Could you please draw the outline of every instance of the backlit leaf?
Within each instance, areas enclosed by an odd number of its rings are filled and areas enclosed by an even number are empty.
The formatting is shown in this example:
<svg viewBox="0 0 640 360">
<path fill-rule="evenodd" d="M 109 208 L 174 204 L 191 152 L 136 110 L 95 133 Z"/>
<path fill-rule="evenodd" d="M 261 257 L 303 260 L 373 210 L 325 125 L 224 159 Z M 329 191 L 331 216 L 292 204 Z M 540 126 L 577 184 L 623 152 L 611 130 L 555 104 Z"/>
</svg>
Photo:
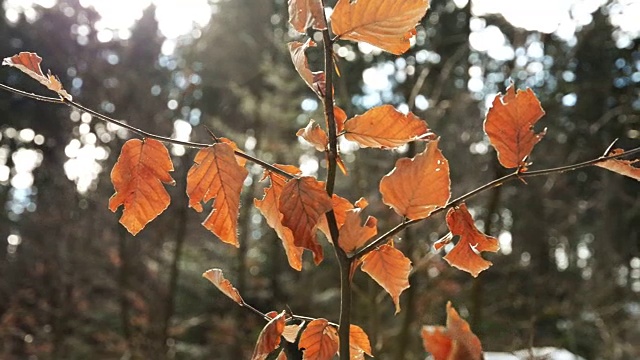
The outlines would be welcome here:
<svg viewBox="0 0 640 360">
<path fill-rule="evenodd" d="M 291 267 L 299 271 L 302 269 L 302 257 L 304 249 L 300 247 L 295 246 L 293 234 L 290 229 L 281 224 L 283 216 L 279 209 L 279 201 L 282 190 L 287 180 L 282 175 L 269 171 L 265 171 L 266 177 L 270 178 L 271 186 L 265 189 L 264 197 L 260 200 L 254 198 L 254 203 L 265 218 L 269 226 L 274 229 L 281 240 Z M 276 166 L 292 174 L 297 175 L 301 173 L 299 169 L 293 166 L 284 166 L 276 164 Z"/>
<path fill-rule="evenodd" d="M 332 194 L 332 206 L 338 229 L 343 225 L 346 218 L 347 211 L 353 209 L 354 207 L 349 200 L 346 199 L 335 194 Z M 332 241 L 331 236 L 326 217 L 322 217 L 319 223 L 318 228 L 327 238 L 330 242 Z"/>
<path fill-rule="evenodd" d="M 285 338 L 286 342 L 287 341 L 293 344 L 296 340 L 300 331 L 304 324 L 304 322 L 301 323 L 303 324 L 298 324 L 286 325 L 281 336 Z"/>
<path fill-rule="evenodd" d="M 315 319 L 308 324 L 301 335 L 300 340 L 298 345 L 299 349 L 303 350 L 303 360 L 331 360 L 338 350 L 339 344 L 337 329 L 333 326 L 325 319 Z"/>
<path fill-rule="evenodd" d="M 39 82 L 46 87 L 60 95 L 63 99 L 72 100 L 72 96 L 64 90 L 60 81 L 56 76 L 51 74 L 50 71 L 46 76 L 42 71 L 40 65 L 42 58 L 35 53 L 27 52 L 20 52 L 20 53 L 11 57 L 8 57 L 3 60 L 2 65 L 6 65 L 15 67 Z"/>
<path fill-rule="evenodd" d="M 346 121 L 344 125 L 345 134 L 344 135 L 346 139 L 356 142 L 362 147 L 385 148 L 392 148 L 400 146 L 414 140 L 424 138 L 430 135 L 426 122 L 420 119 L 411 113 L 406 115 L 400 112 L 390 105 L 383 105 L 371 109 L 361 115 L 358 115 Z"/>
<path fill-rule="evenodd" d="M 218 269 L 210 269 L 201 275 L 212 283 L 225 295 L 233 300 L 241 306 L 244 306 L 244 302 L 238 291 L 224 276 L 222 270 Z"/>
<path fill-rule="evenodd" d="M 111 180 L 115 189 L 115 194 L 109 199 L 109 209 L 114 212 L 123 204 L 124 208 L 120 222 L 131 234 L 135 235 L 167 208 L 170 202 L 170 197 L 162 183 L 174 185 L 175 183 L 169 173 L 174 170 L 167 148 L 161 142 L 151 139 L 133 139 L 126 142 L 122 148 L 121 153 L 111 173 Z"/>
<path fill-rule="evenodd" d="M 421 333 L 425 349 L 432 354 L 435 360 L 479 360 L 483 359 L 481 342 L 476 335 L 472 332 L 468 323 L 463 319 L 459 315 L 449 301 L 447 304 L 447 326 L 424 326 Z"/>
<path fill-rule="evenodd" d="M 325 131 L 312 119 L 311 119 L 309 123 L 305 128 L 299 129 L 296 135 L 301 137 L 312 145 L 313 145 L 316 150 L 321 151 L 325 151 L 327 147 L 329 142 L 328 137 Z"/>
<path fill-rule="evenodd" d="M 258 338 L 251 360 L 265 360 L 269 354 L 275 350 L 281 342 L 280 338 L 285 328 L 285 311 L 282 311 L 281 313 L 271 319 L 262 330 Z"/>
<path fill-rule="evenodd" d="M 365 360 L 364 353 L 372 357 L 372 351 L 369 339 L 367 335 L 362 328 L 356 325 L 350 325 L 350 332 L 349 336 L 350 340 L 350 359 L 355 360 Z"/>
<path fill-rule="evenodd" d="M 346 253 L 350 253 L 361 247 L 370 239 L 377 234 L 377 220 L 375 217 L 369 216 L 366 220 L 364 225 L 361 225 L 361 208 L 346 211 L 346 217 L 343 224 L 339 229 L 339 245 Z"/>
<path fill-rule="evenodd" d="M 362 259 L 362 271 L 368 274 L 391 295 L 396 308 L 396 315 L 400 310 L 399 298 L 401 293 L 410 286 L 408 279 L 411 268 L 411 261 L 400 251 L 390 245 L 383 245 L 365 255 Z"/>
<path fill-rule="evenodd" d="M 426 149 L 412 159 L 402 158 L 396 162 L 396 167 L 380 181 L 380 190 L 384 203 L 390 206 L 399 214 L 413 220 L 427 217 L 436 209 L 445 205 L 450 197 L 450 190 L 449 167 L 448 162 L 438 148 L 438 140 L 428 142 Z"/>
<path fill-rule="evenodd" d="M 309 38 L 305 43 L 295 41 L 288 43 L 288 46 L 293 63 L 296 70 L 309 87 L 321 97 L 324 92 L 325 82 L 324 77 L 324 73 L 320 71 L 318 72 L 312 72 L 309 67 L 305 51 L 310 47 L 315 47 L 316 43 Z"/>
<path fill-rule="evenodd" d="M 596 163 L 595 165 L 615 172 L 632 178 L 640 181 L 640 168 L 632 165 L 639 162 L 640 162 L 640 159 L 628 160 L 616 159 Z M 621 149 L 613 149 L 608 156 L 614 156 L 620 154 L 625 151 Z"/>
<path fill-rule="evenodd" d="M 187 194 L 189 198 L 189 206 L 200 212 L 204 210 L 201 203 L 206 203 L 215 198 L 212 208 L 212 211 L 202 224 L 206 228 L 212 232 L 224 242 L 232 245 L 239 246 L 237 235 L 237 224 L 240 202 L 240 195 L 244 181 L 248 173 L 246 169 L 238 164 L 232 147 L 225 143 L 217 143 L 209 147 L 199 150 L 194 160 L 194 164 L 190 169 L 187 176 Z"/>
<path fill-rule="evenodd" d="M 347 119 L 347 115 L 344 110 L 337 106 L 334 106 L 334 118 L 336 123 L 337 133 L 341 133 L 344 129 L 344 124 Z"/>
<path fill-rule="evenodd" d="M 326 23 L 324 19 L 323 9 L 321 0 L 288 0 L 289 21 L 293 28 L 300 33 L 305 33 L 308 28 L 312 28 L 316 30 L 323 30 L 327 29 Z"/>
<path fill-rule="evenodd" d="M 539 101 L 531 89 L 521 90 L 516 90 L 512 83 L 508 88 L 504 96 L 498 95 L 494 100 L 492 105 L 487 114 L 484 124 L 484 129 L 491 143 L 498 153 L 499 162 L 506 168 L 513 168 L 525 166 L 525 158 L 529 156 L 533 148 L 544 136 L 545 132 L 535 134 L 532 127 L 545 113 L 541 106 Z"/>
<path fill-rule="evenodd" d="M 317 265 L 323 260 L 322 246 L 317 242 L 315 230 L 321 217 L 332 208 L 332 203 L 324 188 L 324 184 L 312 177 L 302 177 L 289 180 L 284 186 L 279 201 L 279 210 L 283 215 L 282 224 L 292 231 L 295 245 L 301 247 L 311 250 L 314 254 L 314 260 Z"/>
<path fill-rule="evenodd" d="M 408 50 L 410 46 L 410 39 L 416 32 L 415 27 L 419 20 L 424 16 L 429 5 L 428 0 L 362 0 L 358 1 L 344 0 L 338 0 L 331 17 L 332 32 L 342 39 L 357 41 L 363 41 L 389 52 L 398 55 Z"/>
<path fill-rule="evenodd" d="M 444 258 L 449 264 L 459 269 L 467 272 L 476 277 L 481 272 L 489 268 L 493 263 L 483 259 L 479 254 L 484 251 L 496 252 L 500 249 L 496 238 L 484 234 L 477 229 L 465 203 L 462 204 L 449 210 L 446 217 L 447 224 L 452 234 L 461 236 L 458 242 L 455 246 Z"/>
</svg>

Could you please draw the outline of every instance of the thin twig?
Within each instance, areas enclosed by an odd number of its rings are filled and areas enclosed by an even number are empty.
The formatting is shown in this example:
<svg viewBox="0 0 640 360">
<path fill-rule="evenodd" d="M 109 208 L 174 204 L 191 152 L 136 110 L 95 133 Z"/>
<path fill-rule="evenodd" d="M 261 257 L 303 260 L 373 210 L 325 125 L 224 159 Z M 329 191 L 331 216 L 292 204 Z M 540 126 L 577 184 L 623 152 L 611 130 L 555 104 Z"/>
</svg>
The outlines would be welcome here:
<svg viewBox="0 0 640 360">
<path fill-rule="evenodd" d="M 70 106 L 90 114 L 101 120 L 111 123 L 128 130 L 142 137 L 154 139 L 162 142 L 194 148 L 206 148 L 212 145 L 206 144 L 179 140 L 167 137 L 160 136 L 143 130 L 130 125 L 123 121 L 112 118 L 84 106 L 74 101 L 66 99 L 50 97 L 35 94 L 16 89 L 0 83 L 0 88 L 18 95 L 36 100 L 38 101 Z M 279 174 L 289 179 L 297 177 L 281 169 L 239 150 L 234 149 L 234 153 L 238 156 L 255 163 L 271 171 Z"/>
<path fill-rule="evenodd" d="M 596 164 L 603 161 L 612 160 L 640 153 L 640 147 L 639 147 L 611 156 L 603 156 L 579 163 L 554 168 L 523 172 L 515 172 L 494 180 L 475 189 L 449 202 L 444 206 L 433 211 L 427 218 L 404 221 L 399 224 L 374 240 L 366 246 L 359 250 L 351 256 L 351 259 L 359 259 L 367 254 L 407 227 L 419 222 L 427 219 L 434 215 L 459 205 L 463 202 L 485 191 L 502 185 L 514 179 L 518 179 L 566 172 L 575 170 Z"/>
</svg>

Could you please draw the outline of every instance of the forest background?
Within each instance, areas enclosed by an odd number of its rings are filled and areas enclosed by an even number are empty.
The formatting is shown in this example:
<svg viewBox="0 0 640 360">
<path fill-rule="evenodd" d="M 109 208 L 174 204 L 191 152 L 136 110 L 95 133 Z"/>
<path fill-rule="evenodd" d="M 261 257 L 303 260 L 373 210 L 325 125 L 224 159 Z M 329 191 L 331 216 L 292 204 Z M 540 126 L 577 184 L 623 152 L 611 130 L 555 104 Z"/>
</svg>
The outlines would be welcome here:
<svg viewBox="0 0 640 360">
<path fill-rule="evenodd" d="M 200 276 L 209 267 L 223 268 L 248 303 L 263 311 L 289 307 L 297 313 L 337 320 L 339 297 L 337 263 L 329 256 L 317 269 L 308 257 L 301 273 L 289 268 L 279 240 L 252 206 L 241 207 L 239 249 L 223 244 L 199 224 L 203 217 L 187 208 L 184 179 L 194 151 L 171 144 L 177 186 L 169 189 L 174 200 L 169 209 L 135 238 L 126 232 L 106 206 L 113 189 L 108 177 L 120 147 L 131 134 L 80 112 L 3 93 L 0 97 L 0 284 L 0 359 L 168 358 L 199 359 L 248 358 L 264 321 L 230 302 Z M 481 129 L 487 106 L 513 80 L 518 87 L 533 87 L 547 114 L 540 122 L 549 132 L 531 155 L 535 165 L 544 168 L 596 158 L 618 137 L 618 148 L 636 147 L 640 141 L 640 3 L 631 0 L 503 1 L 434 0 L 416 35 L 414 47 L 398 58 L 364 44 L 340 43 L 336 50 L 342 75 L 335 84 L 338 104 L 351 116 L 385 102 L 416 113 L 443 139 L 440 146 L 450 163 L 454 197 L 504 174 Z M 390 299 L 380 287 L 364 276 L 356 275 L 353 322 L 366 329 L 378 359 L 422 359 L 426 356 L 418 334 L 421 325 L 444 323 L 446 301 L 451 300 L 483 342 L 485 350 L 508 351 L 535 346 L 558 346 L 590 359 L 634 359 L 640 356 L 640 205 L 637 181 L 591 167 L 568 173 L 510 183 L 475 198 L 468 204 L 480 229 L 500 239 L 501 252 L 487 256 L 495 265 L 475 279 L 446 264 L 430 245 L 448 232 L 441 218 L 412 226 L 395 242 L 414 262 L 411 286 L 401 297 L 403 312 L 394 317 Z M 207 143 L 205 126 L 237 142 L 243 149 L 266 161 L 299 165 L 306 174 L 324 174 L 324 159 L 294 134 L 312 118 L 322 118 L 320 103 L 295 72 L 285 43 L 299 37 L 289 30 L 286 0 L 172 1 L 105 2 L 85 0 L 4 0 L 0 28 L 0 57 L 10 56 L 20 51 L 37 51 L 78 102 L 155 133 Z M 389 152 L 361 149 L 356 162 L 352 143 L 341 144 L 349 176 L 339 175 L 336 191 L 351 200 L 365 195 L 372 215 L 389 214 L 376 191 L 376 183 L 408 149 Z M 262 196 L 261 168 L 251 166 L 241 202 L 245 205 Z M 38 92 L 38 86 L 14 70 L 1 69 L 0 83 Z M 380 228 L 391 228 L 399 218 L 378 216 Z M 311 67 L 320 68 L 322 53 L 309 51 Z"/>
</svg>

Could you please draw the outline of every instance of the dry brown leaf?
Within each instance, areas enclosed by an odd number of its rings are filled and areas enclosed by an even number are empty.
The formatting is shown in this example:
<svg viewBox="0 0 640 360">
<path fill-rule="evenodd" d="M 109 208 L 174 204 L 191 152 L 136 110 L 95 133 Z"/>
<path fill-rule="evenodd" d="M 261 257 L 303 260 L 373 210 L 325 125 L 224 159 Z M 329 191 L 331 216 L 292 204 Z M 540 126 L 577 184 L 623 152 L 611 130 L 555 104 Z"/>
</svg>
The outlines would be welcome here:
<svg viewBox="0 0 640 360">
<path fill-rule="evenodd" d="M 204 272 L 202 276 L 208 280 L 216 286 L 221 292 L 241 306 L 244 306 L 244 302 L 238 291 L 224 276 L 222 270 L 218 269 L 211 269 Z"/>
<path fill-rule="evenodd" d="M 283 216 L 279 209 L 279 201 L 282 190 L 286 182 L 285 178 L 275 172 L 265 171 L 265 176 L 270 179 L 271 186 L 265 189 L 264 197 L 260 200 L 254 198 L 254 203 L 265 218 L 269 226 L 274 229 L 281 240 L 291 267 L 299 271 L 302 269 L 302 257 L 304 249 L 300 247 L 295 246 L 293 234 L 290 229 L 281 224 Z M 298 175 L 302 172 L 296 167 L 275 164 L 275 166 L 291 174 Z"/>
<path fill-rule="evenodd" d="M 420 119 L 411 113 L 406 115 L 400 112 L 390 105 L 383 105 L 371 109 L 361 115 L 358 115 L 346 121 L 344 125 L 345 138 L 351 141 L 357 142 L 361 147 L 386 148 L 394 148 L 418 139 L 424 138 L 430 135 L 426 122 Z"/>
<path fill-rule="evenodd" d="M 445 205 L 450 197 L 450 183 L 448 162 L 438 148 L 438 140 L 428 142 L 427 148 L 412 159 L 402 158 L 396 162 L 396 167 L 380 181 L 380 191 L 384 203 L 390 206 L 399 214 L 412 220 L 426 218 L 436 209 Z"/>
<path fill-rule="evenodd" d="M 350 340 L 350 360 L 365 360 L 364 353 L 372 357 L 373 357 L 370 343 L 369 339 L 367 335 L 362 328 L 356 325 L 350 325 L 350 332 L 349 336 Z"/>
<path fill-rule="evenodd" d="M 397 314 L 400 310 L 399 298 L 401 293 L 410 286 L 408 279 L 411 268 L 411 261 L 400 251 L 390 245 L 382 245 L 364 256 L 362 259 L 362 271 L 368 274 L 389 293 L 393 300 Z"/>
<path fill-rule="evenodd" d="M 343 130 L 344 132 L 344 124 L 347 119 L 347 115 L 344 110 L 339 107 L 334 105 L 334 117 L 336 124 L 337 132 L 338 134 L 342 133 Z"/>
<path fill-rule="evenodd" d="M 321 218 L 328 211 L 332 209 L 332 202 L 324 188 L 324 184 L 312 177 L 302 177 L 289 180 L 284 186 L 281 193 L 278 207 L 283 216 L 281 223 L 292 231 L 294 238 L 294 243 L 296 246 L 303 247 L 312 251 L 314 255 L 314 260 L 317 265 L 323 260 L 323 253 L 322 248 L 317 241 L 315 231 Z"/>
<path fill-rule="evenodd" d="M 304 324 L 304 322 L 300 323 L 302 324 L 298 324 L 286 325 L 284 330 L 282 334 L 282 338 L 283 336 L 287 342 L 293 343 L 295 342 L 298 336 L 298 335 Z"/>
<path fill-rule="evenodd" d="M 308 28 L 312 28 L 316 30 L 326 30 L 327 28 L 324 16 L 322 4 L 321 0 L 288 0 L 288 5 L 289 21 L 293 28 L 300 33 L 305 33 Z"/>
<path fill-rule="evenodd" d="M 324 74 L 323 72 L 312 72 L 309 67 L 305 51 L 310 47 L 315 47 L 316 43 L 309 38 L 305 43 L 295 41 L 288 43 L 288 46 L 293 63 L 296 70 L 308 86 L 317 94 L 322 97 L 324 92 L 325 83 Z"/>
<path fill-rule="evenodd" d="M 280 338 L 285 328 L 285 311 L 282 311 L 281 313 L 271 319 L 263 329 L 259 335 L 251 360 L 265 360 L 269 354 L 275 350 L 281 342 Z"/>
<path fill-rule="evenodd" d="M 369 216 L 366 220 L 364 225 L 361 225 L 361 207 L 346 211 L 346 217 L 343 224 L 339 229 L 339 245 L 346 253 L 350 253 L 361 247 L 370 239 L 377 234 L 377 220 L 375 217 Z"/>
<path fill-rule="evenodd" d="M 334 8 L 331 18 L 332 32 L 342 39 L 357 41 L 363 41 L 389 52 L 398 55 L 407 51 L 411 45 L 409 40 L 416 32 L 415 27 L 418 22 L 425 14 L 429 5 L 428 0 L 363 0 L 359 1 L 339 0 Z"/>
<path fill-rule="evenodd" d="M 187 177 L 187 188 L 186 192 L 189 198 L 189 206 L 199 212 L 204 211 L 201 202 L 206 203 L 215 198 L 212 211 L 202 224 L 206 228 L 212 232 L 224 242 L 238 247 L 237 225 L 240 203 L 240 195 L 244 181 L 249 172 L 238 164 L 232 147 L 226 143 L 217 143 L 209 147 L 199 150 L 194 160 L 194 164 L 189 171 Z"/>
<path fill-rule="evenodd" d="M 596 163 L 595 165 L 623 175 L 634 179 L 640 181 L 640 168 L 632 165 L 639 162 L 640 162 L 640 159 L 628 160 L 616 159 Z M 622 149 L 615 149 L 610 152 L 608 156 L 614 156 L 622 153 L 625 151 Z"/>
<path fill-rule="evenodd" d="M 481 342 L 476 335 L 472 332 L 468 323 L 463 319 L 459 315 L 449 301 L 447 304 L 447 324 L 446 328 L 441 326 L 423 326 L 422 333 L 423 344 L 426 350 L 432 354 L 435 360 L 479 360 L 483 359 Z"/>
<path fill-rule="evenodd" d="M 492 263 L 482 258 L 479 253 L 485 251 L 497 252 L 499 248 L 498 242 L 496 238 L 484 234 L 477 229 L 465 203 L 462 204 L 449 210 L 446 217 L 447 224 L 452 234 L 461 236 L 458 242 L 455 246 L 444 258 L 449 264 L 459 269 L 467 272 L 476 277 L 483 271 L 490 267 Z"/>
<path fill-rule="evenodd" d="M 176 183 L 168 173 L 174 169 L 167 148 L 161 142 L 151 139 L 133 139 L 126 142 L 122 148 L 121 153 L 111 172 L 111 180 L 115 189 L 115 194 L 109 199 L 109 209 L 114 212 L 123 204 L 124 208 L 120 222 L 131 234 L 135 235 L 167 208 L 170 202 L 170 197 L 162 183 L 174 185 Z"/>
<path fill-rule="evenodd" d="M 544 137 L 545 131 L 537 134 L 533 133 L 533 126 L 545 113 L 536 96 L 530 88 L 515 91 L 515 86 L 512 84 L 508 87 L 505 96 L 497 95 L 487 114 L 484 124 L 484 129 L 493 147 L 497 150 L 499 162 L 506 168 L 514 168 L 521 167 L 526 170 L 525 159 L 529 156 L 534 146 Z"/>
<path fill-rule="evenodd" d="M 352 204 L 346 199 L 335 194 L 332 194 L 332 206 L 338 229 L 343 225 L 346 218 L 346 212 L 354 208 Z M 326 237 L 331 243 L 332 241 L 331 236 L 327 221 L 326 217 L 322 217 L 319 223 L 318 228 Z"/>
<path fill-rule="evenodd" d="M 27 52 L 21 52 L 11 57 L 4 58 L 2 65 L 6 65 L 15 67 L 39 82 L 49 89 L 55 92 L 63 98 L 72 101 L 72 96 L 64 90 L 62 85 L 58 78 L 50 73 L 46 75 L 42 72 L 40 65 L 42 58 L 35 53 Z"/>
<path fill-rule="evenodd" d="M 326 319 L 315 319 L 308 324 L 301 335 L 300 340 L 298 345 L 299 349 L 303 350 L 303 360 L 330 360 L 337 353 L 339 345 L 338 334 L 336 328 L 330 324 Z"/>
<path fill-rule="evenodd" d="M 311 119 L 306 127 L 298 130 L 296 134 L 297 136 L 301 137 L 312 145 L 313 145 L 315 149 L 322 152 L 326 150 L 328 145 L 329 141 L 328 137 L 325 131 L 312 119 Z"/>
</svg>

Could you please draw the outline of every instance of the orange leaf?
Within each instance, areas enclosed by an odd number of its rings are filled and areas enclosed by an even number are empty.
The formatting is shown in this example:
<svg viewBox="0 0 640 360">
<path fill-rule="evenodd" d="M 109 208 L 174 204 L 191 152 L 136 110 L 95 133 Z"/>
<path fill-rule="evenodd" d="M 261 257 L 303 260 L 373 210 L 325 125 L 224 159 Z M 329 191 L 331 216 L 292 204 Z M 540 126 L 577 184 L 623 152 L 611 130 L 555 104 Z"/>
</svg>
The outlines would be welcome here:
<svg viewBox="0 0 640 360">
<path fill-rule="evenodd" d="M 377 220 L 375 217 L 369 216 L 366 220 L 364 225 L 361 225 L 361 218 L 360 214 L 362 209 L 358 208 L 346 212 L 346 217 L 344 223 L 340 228 L 339 237 L 339 245 L 345 252 L 350 253 L 361 247 L 370 239 L 377 234 Z"/>
<path fill-rule="evenodd" d="M 277 173 L 266 171 L 266 176 L 270 178 L 271 186 L 265 189 L 265 193 L 262 200 L 254 199 L 255 205 L 266 219 L 268 225 L 275 230 L 278 236 L 282 241 L 290 266 L 299 271 L 302 269 L 302 257 L 304 249 L 300 247 L 295 246 L 293 234 L 290 229 L 282 225 L 282 220 L 283 216 L 279 209 L 279 201 L 286 179 Z M 292 174 L 300 174 L 300 170 L 293 166 L 282 166 L 278 164 L 274 165 Z"/>
<path fill-rule="evenodd" d="M 18 68 L 21 71 L 36 80 L 49 89 L 55 92 L 63 98 L 72 101 L 72 96 L 64 90 L 61 83 L 58 78 L 50 73 L 46 75 L 42 72 L 40 65 L 42 58 L 35 53 L 27 52 L 20 52 L 20 53 L 11 57 L 8 57 L 3 60 L 2 65 L 6 65 Z"/>
<path fill-rule="evenodd" d="M 224 137 L 217 138 L 219 142 L 225 143 L 231 146 L 234 151 L 239 150 L 239 148 L 236 143 L 229 139 Z M 246 165 L 247 159 L 244 158 L 237 155 L 235 157 L 239 165 L 243 167 Z"/>
<path fill-rule="evenodd" d="M 332 206 L 338 229 L 343 225 L 346 218 L 346 212 L 354 208 L 352 204 L 346 199 L 335 194 L 332 194 Z M 319 223 L 318 228 L 326 237 L 332 243 L 332 240 L 326 217 L 322 217 Z"/>
<path fill-rule="evenodd" d="M 481 272 L 489 268 L 493 264 L 482 258 L 478 253 L 485 251 L 495 252 L 499 250 L 498 242 L 496 238 L 484 234 L 477 229 L 465 203 L 462 204 L 449 210 L 446 217 L 448 227 L 454 235 L 459 235 L 460 239 L 456 245 L 444 258 L 449 264 L 459 269 L 467 272 L 476 277 Z"/>
<path fill-rule="evenodd" d="M 497 95 L 491 107 L 488 112 L 484 124 L 484 129 L 491 143 L 498 153 L 499 162 L 506 168 L 514 168 L 525 165 L 524 159 L 529 156 L 534 146 L 541 140 L 545 133 L 544 131 L 535 135 L 533 131 L 533 126 L 545 113 L 536 96 L 530 88 L 516 91 L 512 83 L 508 88 L 504 96 Z"/>
<path fill-rule="evenodd" d="M 438 147 L 439 139 L 428 143 L 427 148 L 412 159 L 402 158 L 396 162 L 396 167 L 388 174 L 384 176 L 380 183 L 380 190 L 384 203 L 390 206 L 399 214 L 413 220 L 427 217 L 436 209 L 445 205 L 450 197 L 450 189 L 449 166 Z"/>
<path fill-rule="evenodd" d="M 161 142 L 151 139 L 133 139 L 126 142 L 122 148 L 121 153 L 111 173 L 111 179 L 115 189 L 115 194 L 109 199 L 109 209 L 114 212 L 123 204 L 124 209 L 120 222 L 131 234 L 135 235 L 167 208 L 171 198 L 161 183 L 174 185 L 175 183 L 169 172 L 174 170 L 167 148 Z"/>
<path fill-rule="evenodd" d="M 466 321 L 460 317 L 456 310 L 452 307 L 451 302 L 447 302 L 447 324 L 446 328 L 441 326 L 424 326 L 422 329 L 422 338 L 425 349 L 432 354 L 435 360 L 479 360 L 483 359 L 481 342 L 475 334 L 471 331 L 470 327 Z"/>
<path fill-rule="evenodd" d="M 299 129 L 296 135 L 303 138 L 312 145 L 313 145 L 315 149 L 322 152 L 326 150 L 329 142 L 328 137 L 325 131 L 312 119 L 311 119 L 309 123 L 305 128 Z"/>
<path fill-rule="evenodd" d="M 224 276 L 222 270 L 218 269 L 211 269 L 204 272 L 202 276 L 208 280 L 212 283 L 224 294 L 233 300 L 241 306 L 244 306 L 244 302 L 238 291 Z"/>
<path fill-rule="evenodd" d="M 305 82 L 313 91 L 321 97 L 324 90 L 324 72 L 313 72 L 310 70 L 305 52 L 310 47 L 315 47 L 316 43 L 309 38 L 305 43 L 295 41 L 288 43 L 288 46 L 294 67 Z"/>
<path fill-rule="evenodd" d="M 281 313 L 271 319 L 262 330 L 258 338 L 251 360 L 265 360 L 269 354 L 275 350 L 280 343 L 280 339 L 285 327 L 285 311 L 282 311 Z"/>
<path fill-rule="evenodd" d="M 426 122 L 420 119 L 411 113 L 407 115 L 403 114 L 390 105 L 383 105 L 371 109 L 361 115 L 358 115 L 346 121 L 344 125 L 345 135 L 346 139 L 356 142 L 362 147 L 385 148 L 392 148 L 400 146 L 417 139 L 423 138 L 430 135 Z"/>
<path fill-rule="evenodd" d="M 337 133 L 341 133 L 344 129 L 344 124 L 347 119 L 347 115 L 344 110 L 339 107 L 334 105 L 334 117 L 336 124 L 337 129 Z"/>
<path fill-rule="evenodd" d="M 410 286 L 408 279 L 411 268 L 411 261 L 400 251 L 390 245 L 383 245 L 369 253 L 362 258 L 363 263 L 361 269 L 368 274 L 391 295 L 396 309 L 396 315 L 400 310 L 399 298 L 401 293 Z"/>
<path fill-rule="evenodd" d="M 289 22 L 295 30 L 301 33 L 305 33 L 307 29 L 311 27 L 316 30 L 326 30 L 327 28 L 324 16 L 322 4 L 320 0 L 289 0 L 288 2 Z"/>
<path fill-rule="evenodd" d="M 595 165 L 615 172 L 632 178 L 640 181 L 640 168 L 631 165 L 640 161 L 640 159 L 630 160 L 613 159 L 597 163 Z M 614 156 L 620 154 L 625 151 L 621 149 L 615 149 L 610 152 L 609 156 Z"/>
<path fill-rule="evenodd" d="M 292 231 L 295 245 L 309 249 L 314 253 L 314 260 L 317 265 L 323 260 L 322 248 L 317 241 L 315 231 L 321 217 L 332 208 L 332 203 L 324 188 L 324 184 L 311 177 L 302 177 L 289 180 L 284 186 L 279 201 L 279 206 L 280 211 L 283 215 L 282 224 Z"/>
<path fill-rule="evenodd" d="M 330 360 L 337 353 L 339 344 L 338 335 L 336 328 L 330 325 L 326 319 L 315 319 L 309 323 L 301 335 L 298 347 L 305 352 L 303 358 L 305 360 Z"/>
<path fill-rule="evenodd" d="M 194 162 L 187 175 L 187 194 L 189 198 L 189 206 L 200 213 L 203 209 L 201 202 L 205 203 L 215 198 L 212 211 L 202 224 L 224 242 L 239 247 L 237 235 L 237 221 L 240 203 L 240 195 L 244 181 L 248 173 L 246 169 L 238 164 L 232 147 L 225 143 L 217 143 L 209 147 L 200 150 L 196 155 Z"/>
<path fill-rule="evenodd" d="M 350 325 L 350 332 L 349 336 L 350 340 L 350 359 L 355 360 L 364 360 L 364 353 L 372 357 L 373 357 L 370 343 L 369 339 L 367 335 L 362 328 L 356 325 Z"/>
<path fill-rule="evenodd" d="M 415 34 L 415 26 L 425 14 L 430 2 L 426 0 L 371 0 L 361 1 L 339 0 L 334 8 L 331 18 L 332 32 L 342 39 L 357 41 L 363 41 L 389 52 L 398 55 L 403 53 L 409 49 L 410 45 L 409 39 Z"/>
</svg>

